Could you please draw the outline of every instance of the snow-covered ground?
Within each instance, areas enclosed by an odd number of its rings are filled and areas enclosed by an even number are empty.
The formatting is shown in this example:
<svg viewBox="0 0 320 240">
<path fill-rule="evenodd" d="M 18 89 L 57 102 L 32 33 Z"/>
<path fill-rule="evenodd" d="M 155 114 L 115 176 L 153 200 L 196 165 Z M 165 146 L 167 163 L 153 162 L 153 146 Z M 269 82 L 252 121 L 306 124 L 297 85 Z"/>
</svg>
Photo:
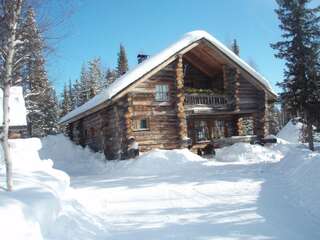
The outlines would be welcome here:
<svg viewBox="0 0 320 240">
<path fill-rule="evenodd" d="M 45 235 L 54 223 L 61 210 L 63 204 L 62 199 L 69 185 L 69 176 L 63 172 L 52 168 L 53 162 L 44 158 L 40 161 L 39 151 L 42 147 L 40 139 L 32 138 L 34 139 L 16 140 L 10 142 L 13 161 L 14 173 L 14 191 L 10 193 L 6 192 L 3 188 L 5 183 L 3 159 L 0 157 L 0 235 L 0 239 L 30 239 L 34 240 L 43 239 L 43 235 Z M 2 150 L 0 154 L 2 157 Z"/>
<path fill-rule="evenodd" d="M 15 163 L 16 191 L 10 194 L 0 190 L 0 226 L 21 226 L 22 230 L 20 236 L 28 231 L 39 235 L 12 238 L 7 230 L 5 239 L 45 239 L 49 240 L 88 239 L 195 239 L 226 240 L 305 239 L 312 240 L 320 239 L 320 184 L 319 180 L 320 170 L 320 154 L 311 152 L 298 142 L 297 129 L 299 125 L 293 124 L 281 132 L 285 139 L 280 139 L 278 144 L 265 147 L 241 143 L 218 150 L 215 159 L 204 159 L 185 150 L 175 150 L 171 151 L 157 150 L 145 154 L 134 160 L 104 162 L 102 154 L 95 154 L 86 149 L 74 145 L 62 135 L 46 138 L 41 141 L 34 139 L 12 141 Z M 55 167 L 64 171 L 71 177 L 71 188 L 67 188 L 68 184 L 68 176 L 57 170 L 52 169 L 49 160 L 39 161 L 52 158 Z M 3 173 L 0 180 L 3 187 Z"/>
</svg>

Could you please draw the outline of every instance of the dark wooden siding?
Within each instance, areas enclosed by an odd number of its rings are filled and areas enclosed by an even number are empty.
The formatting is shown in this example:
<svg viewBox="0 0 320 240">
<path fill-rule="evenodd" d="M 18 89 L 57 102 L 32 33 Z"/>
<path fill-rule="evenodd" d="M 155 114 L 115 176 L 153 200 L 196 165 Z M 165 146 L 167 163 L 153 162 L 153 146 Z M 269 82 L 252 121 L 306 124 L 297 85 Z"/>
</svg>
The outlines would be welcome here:
<svg viewBox="0 0 320 240">
<path fill-rule="evenodd" d="M 147 79 L 130 91 L 131 97 L 132 95 L 133 120 L 143 118 L 148 118 L 149 122 L 149 130 L 137 131 L 133 131 L 133 135 L 136 139 L 140 146 L 142 151 L 146 151 L 151 149 L 158 148 L 173 149 L 178 147 L 178 124 L 175 105 L 176 101 L 175 67 L 176 63 L 175 62 L 170 64 L 148 79 Z M 158 84 L 167 84 L 169 87 L 169 102 L 157 102 L 155 99 L 155 86 Z"/>
<path fill-rule="evenodd" d="M 71 124 L 70 135 L 74 142 L 83 146 L 90 146 L 93 150 L 104 152 L 108 159 L 118 159 L 124 156 L 127 146 L 127 142 L 129 135 L 134 136 L 139 144 L 141 151 L 147 151 L 155 148 L 172 149 L 179 148 L 180 144 L 179 135 L 179 129 L 177 113 L 176 61 L 162 69 L 151 77 L 140 82 L 131 89 L 125 89 L 123 97 L 117 100 L 107 107 Z M 189 64 L 189 69 L 186 73 L 185 78 L 185 84 L 191 87 L 201 88 L 218 89 L 223 89 L 223 77 L 222 70 L 217 72 L 216 76 L 209 77 L 193 66 Z M 256 88 L 246 79 L 240 76 L 239 95 L 240 110 L 258 111 L 258 105 L 261 95 Z M 230 109 L 230 114 L 225 111 L 223 115 L 207 116 L 193 116 L 191 120 L 200 119 L 207 119 L 209 122 L 215 119 L 224 119 L 230 123 L 226 128 L 226 137 L 235 132 L 235 123 L 240 116 L 235 116 L 234 111 Z M 157 84 L 167 84 L 169 87 L 169 98 L 168 102 L 157 102 L 155 98 Z M 139 119 L 148 119 L 148 129 L 140 130 L 133 129 L 134 122 Z"/>
<path fill-rule="evenodd" d="M 239 89 L 240 105 L 240 110 L 245 110 L 256 109 L 257 107 L 257 100 L 258 96 L 257 95 L 257 91 L 258 91 L 256 87 L 252 85 L 249 81 L 241 76 L 240 77 L 240 85 Z"/>
<path fill-rule="evenodd" d="M 185 74 L 184 78 L 185 86 L 187 87 L 205 89 L 218 90 L 222 91 L 223 89 L 223 77 L 222 68 L 221 70 L 216 72 L 214 76 L 210 76 L 210 77 L 203 73 L 197 68 L 187 61 L 184 62 L 185 70 Z"/>
</svg>

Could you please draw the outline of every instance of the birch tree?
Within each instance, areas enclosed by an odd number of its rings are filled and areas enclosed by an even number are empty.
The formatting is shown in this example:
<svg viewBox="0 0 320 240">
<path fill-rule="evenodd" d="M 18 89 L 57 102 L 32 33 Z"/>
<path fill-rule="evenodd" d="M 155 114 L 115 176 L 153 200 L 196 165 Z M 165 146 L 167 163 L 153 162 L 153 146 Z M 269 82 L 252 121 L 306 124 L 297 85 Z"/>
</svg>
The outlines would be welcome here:
<svg viewBox="0 0 320 240">
<path fill-rule="evenodd" d="M 4 158 L 6 167 L 6 182 L 8 191 L 12 191 L 13 187 L 12 172 L 12 163 L 9 146 L 8 140 L 10 119 L 9 118 L 9 105 L 10 89 L 11 85 L 14 81 L 14 70 L 18 65 L 20 60 L 16 58 L 16 54 L 19 48 L 22 44 L 22 42 L 19 38 L 19 33 L 18 35 L 21 14 L 22 10 L 23 0 L 4 0 L 0 2 L 1 6 L 1 29 L 2 27 L 1 35 L 1 47 L 0 51 L 3 64 L 2 84 L 4 96 L 3 97 L 3 127 L 2 142 L 4 154 Z"/>
</svg>

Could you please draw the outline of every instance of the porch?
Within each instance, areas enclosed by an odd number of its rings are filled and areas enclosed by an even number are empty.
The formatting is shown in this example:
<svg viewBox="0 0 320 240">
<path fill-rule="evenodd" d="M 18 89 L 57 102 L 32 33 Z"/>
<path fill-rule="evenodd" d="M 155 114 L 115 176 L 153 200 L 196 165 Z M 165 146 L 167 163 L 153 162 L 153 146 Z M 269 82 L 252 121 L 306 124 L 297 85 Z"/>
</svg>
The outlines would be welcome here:
<svg viewBox="0 0 320 240">
<path fill-rule="evenodd" d="M 195 111 L 199 110 L 216 111 L 224 111 L 231 110 L 231 102 L 229 98 L 225 95 L 212 94 L 194 93 L 186 93 L 185 96 L 185 101 L 184 103 L 186 112 L 187 111 Z"/>
<path fill-rule="evenodd" d="M 205 147 L 210 143 L 214 145 L 215 148 L 217 148 L 233 144 L 237 142 L 249 142 L 256 138 L 255 131 L 255 126 L 253 114 L 245 114 L 241 115 L 235 114 L 231 114 L 227 115 L 191 115 L 187 116 L 187 128 L 188 138 L 190 138 L 192 142 L 192 149 L 194 150 Z"/>
</svg>

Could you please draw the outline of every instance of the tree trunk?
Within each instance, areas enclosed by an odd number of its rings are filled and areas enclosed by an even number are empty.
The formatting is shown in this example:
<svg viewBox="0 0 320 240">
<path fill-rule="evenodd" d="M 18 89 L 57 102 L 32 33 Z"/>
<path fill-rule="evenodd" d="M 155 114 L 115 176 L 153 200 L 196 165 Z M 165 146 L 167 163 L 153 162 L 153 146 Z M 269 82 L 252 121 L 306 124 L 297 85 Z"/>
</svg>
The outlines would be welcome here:
<svg viewBox="0 0 320 240">
<path fill-rule="evenodd" d="M 9 128 L 9 102 L 9 98 L 10 84 L 5 83 L 4 89 L 3 108 L 3 137 L 2 141 L 4 153 L 4 158 L 6 166 L 6 179 L 7 189 L 8 191 L 12 191 L 13 186 L 12 173 L 12 162 L 10 154 L 9 143 L 8 144 Z"/>
<path fill-rule="evenodd" d="M 307 140 L 309 148 L 312 151 L 314 151 L 314 145 L 313 128 L 312 121 L 310 119 L 309 113 L 310 114 L 308 111 L 305 111 L 305 117 L 307 124 L 307 130 L 306 128 L 307 134 Z"/>
<path fill-rule="evenodd" d="M 9 116 L 9 105 L 10 89 L 12 81 L 14 63 L 14 59 L 16 47 L 16 43 L 17 27 L 20 16 L 22 5 L 23 0 L 18 0 L 13 3 L 11 1 L 11 4 L 7 3 L 10 6 L 6 6 L 13 9 L 10 9 L 8 18 L 9 22 L 9 30 L 7 50 L 7 55 L 6 59 L 4 63 L 4 79 L 3 116 L 3 136 L 2 141 L 4 153 L 4 158 L 6 166 L 6 176 L 7 190 L 11 192 L 13 188 L 12 171 L 12 162 L 10 154 L 10 150 L 8 141 L 9 135 L 9 125 L 10 121 Z"/>
</svg>

